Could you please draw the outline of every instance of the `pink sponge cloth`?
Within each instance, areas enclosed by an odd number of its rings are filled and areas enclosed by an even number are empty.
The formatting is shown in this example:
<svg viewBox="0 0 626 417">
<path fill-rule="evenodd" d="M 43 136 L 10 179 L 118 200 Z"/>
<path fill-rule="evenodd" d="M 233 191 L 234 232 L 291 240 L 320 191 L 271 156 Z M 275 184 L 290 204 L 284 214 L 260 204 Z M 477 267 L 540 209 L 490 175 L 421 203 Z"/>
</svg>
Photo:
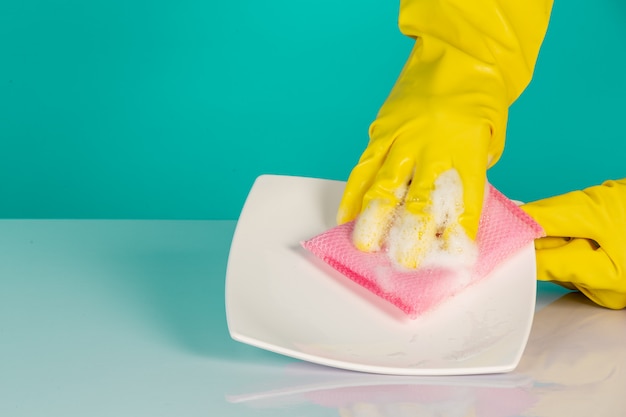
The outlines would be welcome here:
<svg viewBox="0 0 626 417">
<path fill-rule="evenodd" d="M 302 243 L 305 248 L 350 279 L 373 293 L 395 305 L 413 319 L 439 305 L 441 302 L 488 275 L 493 269 L 534 239 L 544 236 L 543 228 L 516 205 L 493 187 L 489 185 L 481 217 L 476 241 L 478 252 L 477 260 L 469 273 L 470 278 L 461 279 L 459 271 L 441 266 L 424 267 L 413 270 L 403 270 L 394 265 L 385 252 L 367 253 L 358 250 L 352 242 L 353 221 L 333 228 Z"/>
</svg>

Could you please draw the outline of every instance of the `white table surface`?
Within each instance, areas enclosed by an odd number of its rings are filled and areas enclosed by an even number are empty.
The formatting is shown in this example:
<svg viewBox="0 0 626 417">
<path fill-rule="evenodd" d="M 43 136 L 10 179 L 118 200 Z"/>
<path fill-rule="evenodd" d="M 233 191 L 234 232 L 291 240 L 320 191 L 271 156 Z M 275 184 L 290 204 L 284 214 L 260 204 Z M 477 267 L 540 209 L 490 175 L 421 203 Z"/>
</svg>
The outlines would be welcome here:
<svg viewBox="0 0 626 417">
<path fill-rule="evenodd" d="M 519 367 L 509 374 L 459 377 L 393 377 L 342 371 L 301 362 L 232 341 L 227 332 L 224 309 L 224 282 L 229 246 L 235 226 L 235 221 L 147 221 L 1 220 L 0 231 L 0 416 L 315 416 L 419 416 L 480 417 L 624 416 L 626 405 L 626 311 L 611 311 L 596 307 L 577 294 L 570 294 L 551 284 L 539 284 L 537 312 L 530 339 Z"/>
</svg>

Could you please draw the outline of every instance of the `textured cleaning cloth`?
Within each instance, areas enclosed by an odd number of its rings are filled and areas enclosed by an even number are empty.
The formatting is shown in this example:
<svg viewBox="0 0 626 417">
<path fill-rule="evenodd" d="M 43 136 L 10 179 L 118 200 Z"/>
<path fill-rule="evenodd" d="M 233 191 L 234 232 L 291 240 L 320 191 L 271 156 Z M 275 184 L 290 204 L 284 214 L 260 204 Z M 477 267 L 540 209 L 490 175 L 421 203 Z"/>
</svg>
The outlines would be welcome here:
<svg viewBox="0 0 626 417">
<path fill-rule="evenodd" d="M 413 319 L 426 312 L 470 285 L 477 282 L 486 276 L 497 266 L 536 238 L 544 236 L 544 231 L 536 222 L 516 205 L 493 187 L 489 185 L 476 240 L 478 255 L 473 266 L 463 269 L 441 266 L 426 266 L 413 270 L 401 269 L 393 264 L 385 252 L 367 253 L 358 250 L 352 242 L 353 221 L 333 228 L 302 243 L 305 248 L 347 277 L 370 291 L 395 305 Z"/>
</svg>

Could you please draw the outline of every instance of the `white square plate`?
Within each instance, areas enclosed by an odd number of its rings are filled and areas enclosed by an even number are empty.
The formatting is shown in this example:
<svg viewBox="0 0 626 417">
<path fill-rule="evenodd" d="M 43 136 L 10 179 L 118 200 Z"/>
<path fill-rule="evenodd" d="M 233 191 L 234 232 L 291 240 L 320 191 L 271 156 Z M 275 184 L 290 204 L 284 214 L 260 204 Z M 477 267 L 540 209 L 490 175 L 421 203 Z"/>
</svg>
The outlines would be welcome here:
<svg viewBox="0 0 626 417">
<path fill-rule="evenodd" d="M 534 245 L 529 244 L 485 278 L 416 320 L 410 320 L 400 310 L 349 280 L 320 261 L 301 247 L 299 243 L 335 226 L 335 215 L 345 184 L 338 181 L 286 176 L 264 175 L 257 179 L 248 196 L 238 222 L 231 246 L 226 277 L 226 310 L 229 332 L 234 339 L 257 347 L 311 362 L 350 370 L 397 375 L 454 375 L 509 372 L 518 365 L 529 335 L 535 309 L 536 281 Z"/>
</svg>

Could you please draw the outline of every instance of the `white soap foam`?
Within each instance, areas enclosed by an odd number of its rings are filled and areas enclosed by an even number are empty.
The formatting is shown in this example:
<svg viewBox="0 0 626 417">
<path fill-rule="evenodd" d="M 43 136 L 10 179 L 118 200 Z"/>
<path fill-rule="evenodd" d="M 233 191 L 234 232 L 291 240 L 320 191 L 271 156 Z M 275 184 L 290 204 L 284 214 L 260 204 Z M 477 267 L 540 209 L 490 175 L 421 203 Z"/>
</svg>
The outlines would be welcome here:
<svg viewBox="0 0 626 417">
<path fill-rule="evenodd" d="M 375 252 L 380 251 L 384 242 L 388 229 L 387 219 L 382 214 L 383 212 L 379 201 L 373 199 L 358 218 L 353 231 L 353 240 L 359 249 L 369 252 Z"/>
<path fill-rule="evenodd" d="M 381 250 L 384 244 L 391 225 L 395 217 L 396 207 L 382 204 L 381 200 L 372 200 L 357 219 L 353 232 L 353 240 L 360 249 L 369 252 L 376 252 Z M 405 185 L 397 188 L 394 192 L 395 197 L 397 201 L 403 201 L 405 195 L 409 186 Z"/>
<path fill-rule="evenodd" d="M 462 182 L 458 172 L 453 168 L 441 174 L 435 182 L 431 198 L 432 204 L 425 215 L 417 215 L 409 212 L 402 206 L 398 207 L 398 212 L 395 220 L 387 236 L 386 242 L 390 258 L 404 267 L 414 267 L 423 266 L 436 267 L 440 266 L 467 272 L 465 279 L 469 279 L 469 268 L 474 265 L 477 258 L 477 248 L 475 244 L 467 235 L 464 229 L 459 222 L 459 217 L 464 211 Z"/>
<path fill-rule="evenodd" d="M 429 248 L 436 244 L 436 232 L 433 221 L 428 222 L 426 217 L 414 214 L 407 211 L 404 206 L 398 208 L 397 215 L 387 236 L 386 243 L 388 256 L 401 267 L 410 268 L 416 268 L 422 263 L 427 252 L 427 248 Z"/>
</svg>

